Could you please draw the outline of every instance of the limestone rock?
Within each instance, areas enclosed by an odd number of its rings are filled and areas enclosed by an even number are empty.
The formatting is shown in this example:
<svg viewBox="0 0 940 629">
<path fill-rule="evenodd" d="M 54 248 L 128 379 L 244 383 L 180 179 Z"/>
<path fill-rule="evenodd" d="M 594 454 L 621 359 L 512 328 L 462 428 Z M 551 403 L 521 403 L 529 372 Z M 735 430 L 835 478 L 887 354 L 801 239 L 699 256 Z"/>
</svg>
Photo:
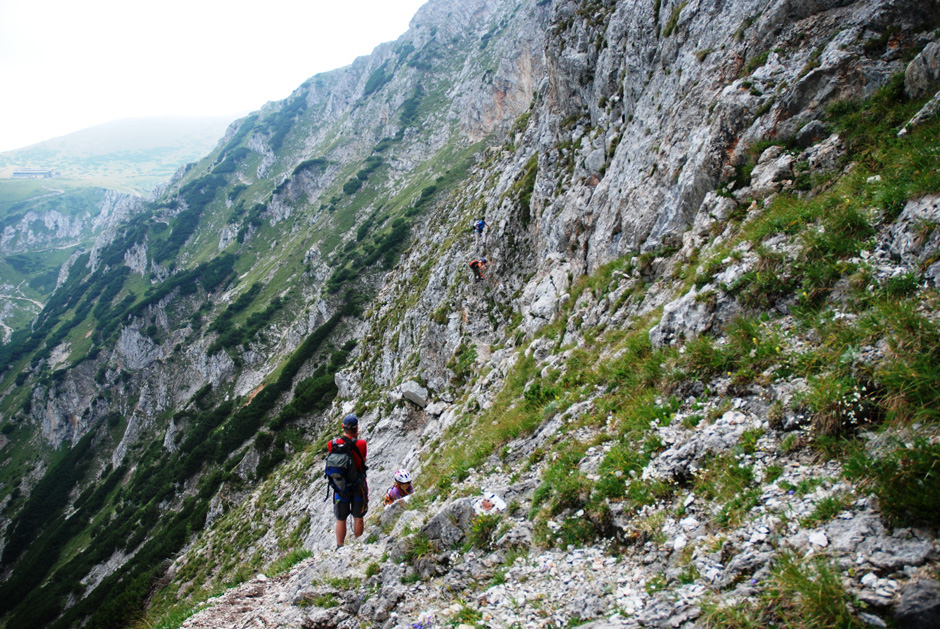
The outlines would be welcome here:
<svg viewBox="0 0 940 629">
<path fill-rule="evenodd" d="M 785 180 L 792 178 L 794 158 L 791 154 L 782 152 L 781 146 L 771 146 L 762 153 L 752 172 L 750 187 L 752 194 L 757 197 L 763 197 L 779 189 Z"/>
<path fill-rule="evenodd" d="M 797 145 L 805 149 L 811 146 L 823 138 L 825 134 L 825 124 L 817 120 L 813 120 L 806 125 L 796 134 L 795 139 Z"/>
<path fill-rule="evenodd" d="M 690 291 L 678 299 L 666 305 L 663 309 L 663 315 L 659 323 L 650 330 L 650 341 L 654 347 L 661 347 L 694 338 L 710 329 L 713 323 L 713 315 L 715 311 L 715 301 L 711 299 L 701 299 L 699 289 L 693 285 Z M 703 294 L 709 289 L 703 289 Z"/>
<path fill-rule="evenodd" d="M 427 389 L 421 386 L 417 383 L 413 381 L 406 381 L 399 388 L 401 396 L 406 399 L 412 402 L 421 408 L 425 408 L 429 402 Z"/>
<path fill-rule="evenodd" d="M 337 627 L 337 620 L 335 611 L 330 609 L 315 608 L 306 614 L 302 626 L 306 629 L 331 629 Z"/>
<path fill-rule="evenodd" d="M 339 371 L 334 376 L 334 382 L 338 390 L 337 395 L 343 399 L 353 399 L 357 397 L 359 393 L 359 386 L 356 374 L 346 371 Z"/>
<path fill-rule="evenodd" d="M 892 254 L 898 256 L 903 264 L 910 268 L 916 268 L 921 264 L 933 259 L 940 248 L 940 230 L 934 227 L 940 223 L 940 196 L 932 195 L 909 201 L 901 214 L 891 227 L 889 248 Z M 927 268 L 925 274 L 936 286 L 940 281 L 940 265 L 935 262 Z"/>
<path fill-rule="evenodd" d="M 144 243 L 135 243 L 132 247 L 125 252 L 124 259 L 124 263 L 134 272 L 140 275 L 144 275 L 147 271 L 149 263 L 147 256 L 147 245 Z"/>
<path fill-rule="evenodd" d="M 851 492 L 839 466 L 804 455 L 803 379 L 776 380 L 774 366 L 749 378 L 716 376 L 668 391 L 643 442 L 643 471 L 618 467 L 607 446 L 634 462 L 626 442 L 608 439 L 626 420 L 603 399 L 620 385 L 616 373 L 570 386 L 568 369 L 589 356 L 603 369 L 609 349 L 578 348 L 609 329 L 621 334 L 663 308 L 649 341 L 657 348 L 712 333 L 722 343 L 726 323 L 742 310 L 730 288 L 759 264 L 758 247 L 741 243 L 696 287 L 683 292 L 686 263 L 710 260 L 746 221 L 767 207 L 746 197 L 772 195 L 786 186 L 798 161 L 817 171 L 843 167 L 846 146 L 818 121 L 830 102 L 869 95 L 904 66 L 899 55 L 866 56 L 859 42 L 883 29 L 886 18 L 922 5 L 770 0 L 760 7 L 707 0 L 684 8 L 622 2 L 434 0 L 420 10 L 406 36 L 341 70 L 312 77 L 287 100 L 263 106 L 245 142 L 257 171 L 239 170 L 278 243 L 294 242 L 305 265 L 288 288 L 303 301 L 298 311 L 281 313 L 245 347 L 207 355 L 214 334 L 200 317 L 227 307 L 215 293 L 170 298 L 144 315 L 175 340 L 157 343 L 140 333 L 141 320 L 125 325 L 117 349 L 37 384 L 29 415 L 51 440 L 78 437 L 113 407 L 125 412 L 127 427 L 111 461 L 116 466 L 154 431 L 170 450 L 179 435 L 164 424 L 205 384 L 238 405 L 258 395 L 304 340 L 335 314 L 338 298 L 323 285 L 391 192 L 412 194 L 412 172 L 442 183 L 463 170 L 424 161 L 490 135 L 494 138 L 460 186 L 416 208 L 412 240 L 393 269 L 374 263 L 357 281 L 376 298 L 359 313 L 345 313 L 330 344 L 361 341 L 335 381 L 340 396 L 328 410 L 295 419 L 297 432 L 313 437 L 355 406 L 368 447 L 373 500 L 366 537 L 335 553 L 332 516 L 316 466 L 304 469 L 316 452 L 293 456 L 260 487 L 254 484 L 261 457 L 250 441 L 228 468 L 247 482 L 229 484 L 210 504 L 209 524 L 184 550 L 188 567 L 203 565 L 222 539 L 214 524 L 233 505 L 244 508 L 252 529 L 237 532 L 250 546 L 236 551 L 272 565 L 295 530 L 311 557 L 288 575 L 244 584 L 228 602 L 239 612 L 216 622 L 208 606 L 185 626 L 379 626 L 402 629 L 440 614 L 441 624 L 456 624 L 455 597 L 487 626 L 565 625 L 575 614 L 613 625 L 694 626 L 713 587 L 734 603 L 752 596 L 781 548 L 827 552 L 855 588 L 849 565 L 862 576 L 869 601 L 891 602 L 898 583 L 935 568 L 937 545 L 934 534 L 887 531 L 867 496 L 858 495 L 836 518 L 809 531 L 799 528 L 820 501 Z M 390 471 L 405 466 L 419 474 L 456 426 L 495 404 L 518 359 L 557 390 L 558 401 L 532 414 L 536 423 L 451 480 L 452 499 L 443 490 L 375 513 Z M 613 496 L 648 480 L 689 485 L 708 464 L 723 458 L 751 471 L 756 503 L 710 540 L 716 515 L 724 506 L 702 494 L 689 502 L 673 492 L 638 511 Z M 533 501 L 562 438 L 595 446 L 569 467 L 579 483 L 610 482 L 610 519 L 575 506 L 532 522 Z M 896 257 L 914 270 L 936 253 L 935 212 L 913 210 L 879 240 L 887 267 L 886 237 Z M 323 190 L 336 191 L 354 161 L 381 152 L 383 178 L 374 178 L 375 200 L 329 212 Z M 475 519 L 472 495 L 495 491 L 507 503 L 495 552 L 462 548 Z M 758 142 L 796 135 L 803 152 L 765 150 L 739 203 L 720 190 Z M 442 64 L 448 66 L 447 89 L 434 91 L 434 100 L 451 99 L 416 128 L 401 110 Z M 362 584 L 362 591 L 335 593 L 344 603 L 328 614 L 288 603 L 334 579 Z M 578 548 L 533 548 L 518 562 L 507 561 L 538 538 L 558 546 L 585 515 L 603 529 L 601 539 Z M 814 343 L 779 303 L 768 323 L 785 340 L 783 352 L 813 352 Z M 406 566 L 381 559 L 405 559 L 409 531 L 420 530 L 437 549 Z M 275 129 L 305 107 L 317 112 L 276 151 Z M 249 224 L 243 244 L 273 281 L 280 260 L 266 257 Z M 487 282 L 468 283 L 466 257 L 484 254 L 494 262 Z M 463 216 L 480 209 L 494 228 L 486 241 L 467 234 Z M 795 239 L 768 237 L 759 245 L 791 262 L 802 246 Z M 155 283 L 195 262 L 185 247 L 180 258 L 151 269 Z M 327 146 L 332 147 L 325 171 L 288 172 Z M 558 317 L 577 288 L 572 319 L 520 349 Z M 202 252 L 242 232 L 195 232 Z M 622 266 L 592 285 L 579 278 L 623 257 Z M 327 346 L 292 378 L 294 386 L 315 371 Z M 805 496 L 784 491 L 812 478 L 822 483 Z M 114 399 L 100 399 L 94 381 L 100 368 Z M 96 243 L 91 266 L 97 265 L 116 231 Z M 318 233 L 329 221 L 353 225 L 345 234 Z M 667 373 L 682 362 L 680 348 L 660 366 Z M 189 496 L 202 491 L 196 478 L 180 483 Z M 141 243 L 127 258 L 138 267 L 145 262 Z M 666 36 L 660 28 L 674 10 L 675 31 Z M 626 552 L 611 558 L 608 532 Z M 760 50 L 770 51 L 758 69 L 748 64 Z M 277 180 L 255 185 L 252 177 L 277 172 Z M 169 222 L 184 208 L 176 206 L 157 218 Z M 366 90 L 394 68 L 386 87 Z M 288 388 L 279 389 L 278 406 L 289 403 Z M 182 431 L 195 404 L 178 415 Z M 429 579 L 403 589 L 401 580 Z"/>
<path fill-rule="evenodd" d="M 569 284 L 569 275 L 570 265 L 559 256 L 553 256 L 545 262 L 547 268 L 525 286 L 521 300 L 521 305 L 524 316 L 523 328 L 528 332 L 533 332 L 552 319 L 559 308 L 562 295 L 566 294 Z"/>
<path fill-rule="evenodd" d="M 845 153 L 845 147 L 840 137 L 836 134 L 832 134 L 822 142 L 814 145 L 807 149 L 800 155 L 800 159 L 807 162 L 811 169 L 819 171 L 831 171 L 837 168 L 841 160 Z"/>
<path fill-rule="evenodd" d="M 904 89 L 907 97 L 913 100 L 924 97 L 937 87 L 940 82 L 940 42 L 935 41 L 928 44 L 911 62 L 905 71 Z"/>
<path fill-rule="evenodd" d="M 163 357 L 162 349 L 148 337 L 142 334 L 137 327 L 132 326 L 123 328 L 115 348 L 115 352 L 118 358 L 127 369 L 136 370 L 146 368 L 157 360 Z"/>
<path fill-rule="evenodd" d="M 517 524 L 496 541 L 496 545 L 501 548 L 510 548 L 514 547 L 527 548 L 531 547 L 534 533 L 534 528 L 532 524 L 528 522 L 522 522 Z"/>
<path fill-rule="evenodd" d="M 899 599 L 894 609 L 894 618 L 898 625 L 904 629 L 940 629 L 940 583 L 933 579 L 922 579 L 911 583 L 901 590 Z"/>
<path fill-rule="evenodd" d="M 940 111 L 940 91 L 938 91 L 911 120 L 907 122 L 904 126 L 898 133 L 898 137 L 903 137 L 913 129 L 925 123 L 929 120 L 937 116 Z"/>
<path fill-rule="evenodd" d="M 426 535 L 430 540 L 439 542 L 442 548 L 450 548 L 461 542 L 469 529 L 475 516 L 471 498 L 465 498 L 452 503 L 444 510 L 429 521 L 422 529 L 422 533 Z"/>
</svg>

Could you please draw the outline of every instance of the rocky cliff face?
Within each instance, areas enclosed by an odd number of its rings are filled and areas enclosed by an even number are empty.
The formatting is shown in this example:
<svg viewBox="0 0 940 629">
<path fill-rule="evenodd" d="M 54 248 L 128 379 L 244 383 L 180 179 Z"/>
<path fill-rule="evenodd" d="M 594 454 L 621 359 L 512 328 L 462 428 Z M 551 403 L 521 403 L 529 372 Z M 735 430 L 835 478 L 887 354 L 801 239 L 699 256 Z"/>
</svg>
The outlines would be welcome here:
<svg viewBox="0 0 940 629">
<path fill-rule="evenodd" d="M 16 225 L 7 225 L 0 240 L 3 253 L 15 253 L 27 251 L 39 245 L 46 246 L 64 241 L 68 243 L 74 242 L 82 236 L 84 226 L 81 221 L 73 221 L 69 217 L 54 211 L 42 214 L 31 211 L 24 214 Z"/>
<path fill-rule="evenodd" d="M 91 439 L 100 457 L 67 500 L 81 523 L 87 503 L 100 505 L 115 534 L 69 564 L 88 590 L 58 621 L 109 625 L 129 618 L 103 592 L 159 579 L 151 619 L 193 606 L 221 585 L 296 566 L 285 576 L 252 579 L 183 626 L 319 626 L 570 623 L 574 618 L 646 627 L 801 622 L 806 582 L 825 587 L 832 605 L 817 627 L 911 621 L 936 609 L 937 521 L 915 498 L 890 493 L 891 461 L 902 461 L 917 485 L 937 453 L 935 423 L 937 205 L 935 123 L 928 97 L 936 91 L 935 6 L 924 2 L 831 2 L 664 3 L 481 1 L 423 6 L 406 35 L 341 70 L 313 77 L 290 96 L 233 125 L 210 157 L 180 172 L 145 218 L 128 211 L 63 278 L 56 308 L 94 313 L 94 325 L 49 311 L 35 326 L 59 336 L 36 344 L 5 398 L 14 437 L 33 425 L 54 445 Z M 365 538 L 335 557 L 332 513 L 322 502 L 321 449 L 341 415 L 357 411 L 369 449 L 372 508 Z M 41 509 L 23 500 L 4 537 L 5 594 L 28 582 L 6 540 L 24 539 L 24 517 Z M 417 474 L 419 493 L 385 511 L 378 503 L 392 472 L 404 466 Z M 466 263 L 476 256 L 490 260 L 485 280 L 474 280 Z M 24 608 L 4 606 L 14 627 L 34 620 Z M 475 237 L 468 225 L 484 215 L 491 228 Z M 172 558 L 167 572 L 149 567 Z"/>
<path fill-rule="evenodd" d="M 123 221 L 141 205 L 141 197 L 100 189 L 89 192 L 80 190 L 76 193 L 72 191 L 54 190 L 45 195 L 30 198 L 26 204 L 30 209 L 7 219 L 0 237 L 0 254 L 25 253 L 40 249 L 53 248 L 68 248 L 82 243 L 93 237 L 110 223 Z M 88 198 L 78 198 L 83 194 L 87 194 Z"/>
</svg>

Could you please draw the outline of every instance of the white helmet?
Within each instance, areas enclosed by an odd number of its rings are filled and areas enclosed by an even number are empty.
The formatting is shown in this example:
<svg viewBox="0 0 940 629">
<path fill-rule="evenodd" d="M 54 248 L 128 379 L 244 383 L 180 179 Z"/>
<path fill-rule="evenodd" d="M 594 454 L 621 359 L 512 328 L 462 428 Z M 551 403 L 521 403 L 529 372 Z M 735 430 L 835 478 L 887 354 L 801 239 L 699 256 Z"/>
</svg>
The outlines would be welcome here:
<svg viewBox="0 0 940 629">
<path fill-rule="evenodd" d="M 405 469 L 401 469 L 396 471 L 394 475 L 394 481 L 405 484 L 406 483 L 410 483 L 412 480 L 411 474 Z"/>
</svg>

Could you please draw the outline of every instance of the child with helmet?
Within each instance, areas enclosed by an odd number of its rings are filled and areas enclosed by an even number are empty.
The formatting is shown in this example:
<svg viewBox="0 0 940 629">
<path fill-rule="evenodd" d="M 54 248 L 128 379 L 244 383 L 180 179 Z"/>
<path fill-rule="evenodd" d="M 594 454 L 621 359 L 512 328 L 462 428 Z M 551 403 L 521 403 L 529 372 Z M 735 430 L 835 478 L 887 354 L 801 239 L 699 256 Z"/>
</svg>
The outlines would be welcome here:
<svg viewBox="0 0 940 629">
<path fill-rule="evenodd" d="M 412 477 L 408 470 L 404 469 L 400 469 L 394 473 L 394 485 L 388 489 L 385 495 L 384 501 L 387 506 L 413 493 L 414 489 L 412 485 Z"/>
</svg>

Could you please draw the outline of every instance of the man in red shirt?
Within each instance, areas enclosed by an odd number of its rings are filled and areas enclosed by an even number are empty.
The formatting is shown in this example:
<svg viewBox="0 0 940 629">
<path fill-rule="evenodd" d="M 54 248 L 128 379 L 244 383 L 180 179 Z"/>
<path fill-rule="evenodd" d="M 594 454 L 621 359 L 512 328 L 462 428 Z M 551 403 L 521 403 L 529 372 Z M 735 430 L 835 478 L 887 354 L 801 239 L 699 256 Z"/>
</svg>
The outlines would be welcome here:
<svg viewBox="0 0 940 629">
<path fill-rule="evenodd" d="M 332 452 L 335 447 L 343 447 L 347 444 L 352 445 L 353 462 L 359 474 L 359 481 L 355 486 L 349 489 L 345 496 L 334 492 L 334 500 L 333 504 L 336 521 L 336 540 L 338 549 L 344 545 L 347 532 L 347 518 L 351 514 L 354 520 L 353 531 L 356 538 L 360 537 L 364 529 L 364 517 L 368 510 L 368 488 L 366 478 L 367 468 L 365 464 L 367 450 L 366 441 L 358 438 L 358 417 L 354 414 L 349 414 L 343 420 L 343 436 L 328 442 L 327 447 L 328 452 Z"/>
</svg>

